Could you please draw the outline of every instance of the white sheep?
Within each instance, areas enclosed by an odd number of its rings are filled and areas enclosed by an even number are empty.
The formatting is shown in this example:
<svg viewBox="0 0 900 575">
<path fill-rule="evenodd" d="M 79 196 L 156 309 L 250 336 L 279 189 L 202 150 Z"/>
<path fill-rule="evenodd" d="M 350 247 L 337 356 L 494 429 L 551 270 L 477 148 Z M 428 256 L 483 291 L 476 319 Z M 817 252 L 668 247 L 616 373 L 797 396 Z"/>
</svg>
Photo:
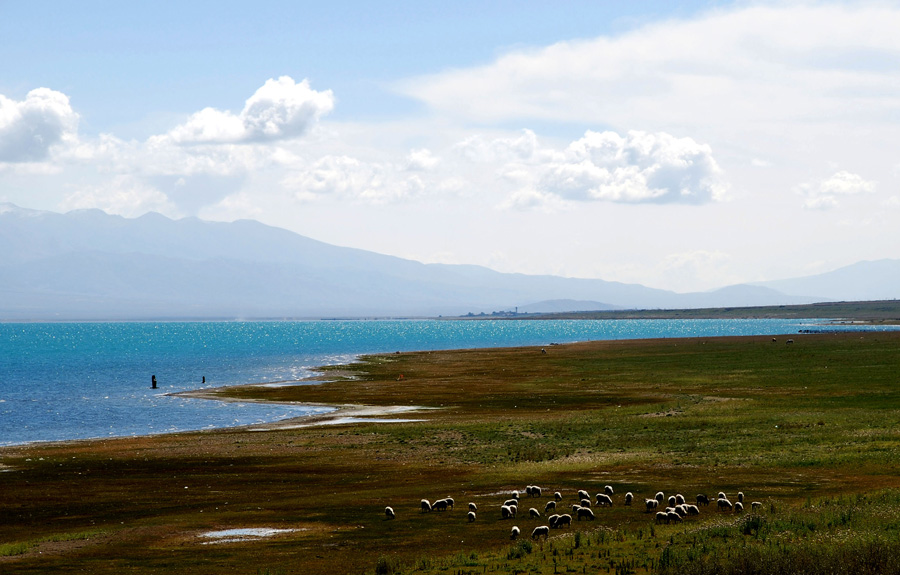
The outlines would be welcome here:
<svg viewBox="0 0 900 575">
<path fill-rule="evenodd" d="M 433 502 L 432 509 L 436 511 L 446 511 L 448 508 L 448 502 L 443 499 Z"/>
<path fill-rule="evenodd" d="M 545 506 L 545 513 L 556 509 L 556 501 L 548 501 L 546 505 Z"/>
<path fill-rule="evenodd" d="M 476 513 L 473 511 L 469 511 L 467 515 L 468 521 L 470 522 L 474 522 L 476 519 Z"/>
<path fill-rule="evenodd" d="M 612 498 L 608 494 L 604 494 L 598 493 L 596 496 L 596 504 L 599 506 L 612 506 L 613 504 Z"/>
<path fill-rule="evenodd" d="M 659 502 L 658 503 L 662 504 L 665 499 L 664 493 L 660 491 L 655 495 L 655 499 Z"/>
<path fill-rule="evenodd" d="M 570 507 L 572 507 L 572 514 L 577 513 L 577 510 L 581 508 L 581 505 L 577 504 L 574 504 Z"/>
<path fill-rule="evenodd" d="M 557 491 L 557 492 L 554 493 L 554 497 L 557 502 L 561 501 L 562 497 L 561 493 Z"/>
<path fill-rule="evenodd" d="M 720 491 L 717 496 L 717 499 L 727 499 L 727 497 L 725 493 Z"/>
<path fill-rule="evenodd" d="M 532 518 L 540 518 L 541 516 L 538 510 L 534 508 L 530 508 L 529 511 L 529 516 Z"/>
<path fill-rule="evenodd" d="M 519 492 L 516 490 L 515 489 L 512 493 L 512 497 L 517 500 L 519 499 Z"/>
<path fill-rule="evenodd" d="M 685 499 L 683 495 L 679 494 L 675 494 L 676 503 L 677 505 L 681 505 L 685 503 Z"/>
<path fill-rule="evenodd" d="M 548 517 L 548 523 L 551 528 L 556 528 L 560 516 L 556 514 L 555 514 Z"/>
<path fill-rule="evenodd" d="M 658 524 L 665 522 L 667 524 L 669 523 L 668 514 L 665 512 L 660 511 L 655 514 L 655 522 Z"/>
<path fill-rule="evenodd" d="M 420 503 L 422 512 L 428 512 L 432 511 L 432 507 L 430 503 L 427 499 L 422 499 Z"/>
<path fill-rule="evenodd" d="M 588 493 L 584 490 L 579 490 L 578 493 L 578 499 L 580 500 L 585 499 L 589 499 L 590 497 Z"/>
<path fill-rule="evenodd" d="M 539 539 L 542 535 L 546 540 L 549 536 L 549 527 L 547 525 L 535 527 L 532 533 L 532 539 L 535 540 Z"/>
<path fill-rule="evenodd" d="M 468 502 L 468 509 L 473 512 L 477 511 L 477 506 L 474 502 L 470 502 L 469 504 Z"/>
<path fill-rule="evenodd" d="M 596 518 L 593 512 L 590 508 L 580 507 L 577 513 L 577 518 L 579 521 L 583 518 L 586 518 L 592 521 Z"/>
<path fill-rule="evenodd" d="M 717 501 L 717 510 L 721 511 L 722 510 L 733 511 L 733 505 L 730 501 L 725 498 L 719 498 Z"/>
<path fill-rule="evenodd" d="M 657 508 L 658 504 L 659 504 L 658 500 L 654 498 L 655 499 L 645 499 L 645 501 L 646 511 L 649 512 Z"/>
<path fill-rule="evenodd" d="M 673 511 L 683 518 L 684 517 L 688 514 L 686 509 L 684 505 L 682 504 L 683 505 L 678 505 L 674 507 Z"/>
<path fill-rule="evenodd" d="M 624 504 L 629 507 L 632 503 L 634 497 L 632 493 L 628 491 L 625 495 L 625 500 Z"/>
<path fill-rule="evenodd" d="M 742 502 L 739 501 L 734 503 L 734 511 L 735 513 L 739 513 L 743 512 L 743 506 Z"/>
<path fill-rule="evenodd" d="M 536 486 L 526 486 L 526 493 L 531 497 L 540 497 L 542 491 L 540 487 L 535 485 Z"/>
<path fill-rule="evenodd" d="M 583 507 L 591 507 L 591 501 L 589 498 L 585 498 L 580 501 L 580 506 Z"/>
<path fill-rule="evenodd" d="M 501 506 L 501 518 L 504 519 L 508 519 L 512 517 L 512 514 L 511 507 L 506 505 L 502 505 L 504 506 Z"/>
<path fill-rule="evenodd" d="M 703 494 L 698 494 L 696 497 L 696 503 L 699 507 L 699 505 L 704 505 L 708 506 L 709 504 L 709 498 L 707 495 Z"/>
<path fill-rule="evenodd" d="M 743 492 L 738 492 L 737 497 L 737 501 L 743 504 L 744 496 Z"/>
<path fill-rule="evenodd" d="M 686 504 L 683 506 L 686 508 L 688 515 L 692 515 L 695 516 L 699 515 L 699 509 L 696 505 Z"/>
<path fill-rule="evenodd" d="M 507 506 L 518 505 L 518 500 L 516 499 L 508 499 L 502 504 Z"/>
<path fill-rule="evenodd" d="M 682 522 L 682 518 L 681 517 L 678 513 L 672 512 L 668 512 L 666 513 L 668 520 L 669 523 L 673 522 L 677 523 Z"/>
<path fill-rule="evenodd" d="M 557 526 L 559 527 L 571 525 L 572 521 L 572 516 L 568 514 L 560 515 L 557 521 Z"/>
<path fill-rule="evenodd" d="M 510 513 L 512 518 L 515 518 L 517 514 L 518 508 L 518 507 L 514 505 L 515 506 L 509 506 Z"/>
<path fill-rule="evenodd" d="M 393 509 L 389 506 L 385 508 L 385 513 L 386 517 L 390 520 L 395 518 L 395 514 Z"/>
<path fill-rule="evenodd" d="M 613 487 L 609 485 L 605 485 L 607 486 L 604 486 L 604 493 L 607 495 L 612 496 L 614 493 Z"/>
<path fill-rule="evenodd" d="M 669 507 L 675 507 L 677 504 L 677 500 L 675 496 L 671 496 L 667 499 Z"/>
<path fill-rule="evenodd" d="M 513 540 L 517 539 L 520 533 L 520 530 L 518 526 L 513 526 L 511 530 L 510 537 Z"/>
<path fill-rule="evenodd" d="M 448 505 L 451 510 L 453 509 L 455 503 L 453 498 L 448 496 L 444 500 Z"/>
<path fill-rule="evenodd" d="M 751 507 L 753 511 L 756 511 L 757 510 L 761 507 L 762 503 L 758 501 L 753 501 L 755 502 L 751 502 Z"/>
</svg>

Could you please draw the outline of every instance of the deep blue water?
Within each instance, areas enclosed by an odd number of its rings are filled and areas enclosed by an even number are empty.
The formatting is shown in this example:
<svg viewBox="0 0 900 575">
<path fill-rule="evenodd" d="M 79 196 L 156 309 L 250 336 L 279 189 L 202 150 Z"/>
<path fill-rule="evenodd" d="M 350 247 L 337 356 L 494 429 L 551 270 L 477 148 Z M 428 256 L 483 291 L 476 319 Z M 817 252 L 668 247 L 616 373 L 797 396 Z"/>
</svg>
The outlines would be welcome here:
<svg viewBox="0 0 900 575">
<path fill-rule="evenodd" d="M 380 321 L 91 323 L 0 323 L 0 445 L 44 441 L 147 434 L 251 424 L 310 413 L 309 407 L 231 403 L 174 397 L 165 394 L 204 387 L 227 385 L 295 380 L 308 376 L 315 366 L 349 362 L 362 353 L 532 345 L 574 341 L 666 337 L 784 334 L 818 326 L 816 321 L 760 320 L 625 320 L 499 321 L 386 320 Z M 151 375 L 157 376 L 158 389 L 151 390 Z"/>
</svg>

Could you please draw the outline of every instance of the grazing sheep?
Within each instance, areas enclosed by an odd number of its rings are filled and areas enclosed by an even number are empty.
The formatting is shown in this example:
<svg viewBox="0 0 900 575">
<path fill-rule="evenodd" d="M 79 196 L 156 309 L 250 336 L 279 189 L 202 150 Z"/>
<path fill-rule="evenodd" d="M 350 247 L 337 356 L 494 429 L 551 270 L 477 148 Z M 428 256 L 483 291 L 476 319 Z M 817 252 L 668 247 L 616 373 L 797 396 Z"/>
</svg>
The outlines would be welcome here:
<svg viewBox="0 0 900 575">
<path fill-rule="evenodd" d="M 655 522 L 658 524 L 665 522 L 667 525 L 669 522 L 668 514 L 665 512 L 660 511 L 656 513 L 655 518 Z"/>
<path fill-rule="evenodd" d="M 519 499 L 519 492 L 516 490 L 515 489 L 512 493 L 512 497 L 517 500 Z"/>
<path fill-rule="evenodd" d="M 679 494 L 676 494 L 675 497 L 676 503 L 677 505 L 681 505 L 685 503 L 685 499 L 683 495 Z"/>
<path fill-rule="evenodd" d="M 520 533 L 520 531 L 519 527 L 515 526 L 513 526 L 511 530 L 510 538 L 513 540 L 517 539 Z"/>
<path fill-rule="evenodd" d="M 792 344 L 794 343 L 793 339 L 788 339 L 787 341 L 786 339 L 786 344 Z"/>
<path fill-rule="evenodd" d="M 577 510 L 581 508 L 581 505 L 575 504 L 573 504 L 572 507 L 572 511 L 573 513 L 577 513 Z"/>
<path fill-rule="evenodd" d="M 395 518 L 395 514 L 393 509 L 389 506 L 385 508 L 385 513 L 386 517 L 390 520 Z"/>
<path fill-rule="evenodd" d="M 717 496 L 717 499 L 727 499 L 727 497 L 725 493 L 720 491 Z"/>
<path fill-rule="evenodd" d="M 670 507 L 674 507 L 677 503 L 676 497 L 674 496 L 670 496 L 667 501 L 668 501 L 669 508 Z"/>
<path fill-rule="evenodd" d="M 566 526 L 570 526 L 572 522 L 572 516 L 568 514 L 560 515 L 557 521 L 557 526 L 559 527 Z"/>
<path fill-rule="evenodd" d="M 538 486 L 527 486 L 526 491 L 527 494 L 531 497 L 540 497 L 542 489 Z"/>
<path fill-rule="evenodd" d="M 533 529 L 532 536 L 531 536 L 533 540 L 538 540 L 542 535 L 546 540 L 549 536 L 549 526 L 539 526 Z"/>
<path fill-rule="evenodd" d="M 696 501 L 697 505 L 704 505 L 708 506 L 709 504 L 709 497 L 704 494 L 698 494 L 696 497 Z"/>
<path fill-rule="evenodd" d="M 475 503 L 471 502 L 469 504 L 468 502 L 468 507 L 469 511 L 473 511 L 473 512 L 477 511 L 477 506 Z"/>
<path fill-rule="evenodd" d="M 448 502 L 444 499 L 435 501 L 433 505 L 432 504 L 432 509 L 436 511 L 446 511 L 448 507 Z"/>
<path fill-rule="evenodd" d="M 518 500 L 516 499 L 508 499 L 502 504 L 507 506 L 518 505 Z"/>
<path fill-rule="evenodd" d="M 548 517 L 548 522 L 551 528 L 555 528 L 557 527 L 557 523 L 560 516 L 556 514 L 555 514 Z"/>
<path fill-rule="evenodd" d="M 630 492 L 625 493 L 625 502 L 624 504 L 629 507 L 632 503 L 634 495 Z"/>
<path fill-rule="evenodd" d="M 738 492 L 737 497 L 738 502 L 743 503 L 744 497 L 744 496 L 743 492 Z"/>
<path fill-rule="evenodd" d="M 517 514 L 518 508 L 517 506 L 509 506 L 510 513 L 512 518 L 515 518 Z"/>
<path fill-rule="evenodd" d="M 590 508 L 580 507 L 577 513 L 577 518 L 579 521 L 583 518 L 586 518 L 592 521 L 596 518 L 593 512 Z"/>
<path fill-rule="evenodd" d="M 557 492 L 554 493 L 554 497 L 557 502 L 561 501 L 562 497 L 561 493 L 557 491 Z"/>
<path fill-rule="evenodd" d="M 655 499 L 661 504 L 664 500 L 665 498 L 664 493 L 660 491 L 655 495 Z"/>
<path fill-rule="evenodd" d="M 580 500 L 580 506 L 583 507 L 591 507 L 591 500 L 588 498 Z"/>
<path fill-rule="evenodd" d="M 739 501 L 735 503 L 734 504 L 734 511 L 735 513 L 739 513 L 743 512 L 743 504 Z"/>
<path fill-rule="evenodd" d="M 654 509 L 656 509 L 659 503 L 656 499 L 645 499 L 646 512 L 650 512 Z"/>
<path fill-rule="evenodd" d="M 529 517 L 534 518 L 540 518 L 541 516 L 538 510 L 534 508 L 530 508 L 529 511 Z"/>
<path fill-rule="evenodd" d="M 470 522 L 474 522 L 476 519 L 476 513 L 473 511 L 469 511 L 467 515 L 468 521 Z"/>
<path fill-rule="evenodd" d="M 695 516 L 699 515 L 699 508 L 695 505 L 686 504 L 684 507 L 686 508 L 688 515 L 692 515 Z"/>
<path fill-rule="evenodd" d="M 719 498 L 717 501 L 717 510 L 722 511 L 722 510 L 733 511 L 733 504 L 728 500 L 724 498 Z"/>
<path fill-rule="evenodd" d="M 582 500 L 585 499 L 590 499 L 590 497 L 588 493 L 584 490 L 579 490 L 578 493 L 578 499 Z"/>
<path fill-rule="evenodd" d="M 753 511 L 756 511 L 757 510 L 761 507 L 762 503 L 758 501 L 753 501 L 755 502 L 751 502 L 751 507 Z"/>
<path fill-rule="evenodd" d="M 607 495 L 612 496 L 614 493 L 613 487 L 609 485 L 605 485 L 607 486 L 604 486 L 604 493 Z"/>
<path fill-rule="evenodd" d="M 444 500 L 452 511 L 453 508 L 455 503 L 453 498 L 451 497 L 446 497 Z"/>
<path fill-rule="evenodd" d="M 502 505 L 504 506 L 501 506 L 501 518 L 504 519 L 508 519 L 512 517 L 512 514 L 511 507 L 506 505 Z"/>
<path fill-rule="evenodd" d="M 669 523 L 673 522 L 676 523 L 682 522 L 682 519 L 680 515 L 674 512 L 668 512 L 666 513 L 668 520 Z"/>
<path fill-rule="evenodd" d="M 421 511 L 424 512 L 428 512 L 432 511 L 432 508 L 430 502 L 426 499 L 422 499 L 420 504 L 421 506 Z"/>
<path fill-rule="evenodd" d="M 687 515 L 687 511 L 684 505 L 678 505 L 674 507 L 673 511 L 683 518 Z"/>
<path fill-rule="evenodd" d="M 596 504 L 599 506 L 612 506 L 613 504 L 612 498 L 607 494 L 602 494 L 598 493 L 596 496 Z"/>
<path fill-rule="evenodd" d="M 548 501 L 546 505 L 545 506 L 545 513 L 556 509 L 556 501 Z"/>
</svg>

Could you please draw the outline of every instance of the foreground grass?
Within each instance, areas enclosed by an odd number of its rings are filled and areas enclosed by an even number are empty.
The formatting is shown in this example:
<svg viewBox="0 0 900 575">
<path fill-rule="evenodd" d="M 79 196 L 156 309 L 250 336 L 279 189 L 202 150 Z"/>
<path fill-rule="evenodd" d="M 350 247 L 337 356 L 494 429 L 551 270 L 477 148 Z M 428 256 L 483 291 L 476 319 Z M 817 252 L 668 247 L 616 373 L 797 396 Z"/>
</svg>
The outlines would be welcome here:
<svg viewBox="0 0 900 575">
<path fill-rule="evenodd" d="M 320 427 L 259 432 L 237 430 L 11 448 L 0 451 L 0 464 L 12 469 L 0 476 L 0 549 L 16 549 L 0 559 L 2 573 L 90 572 L 95 573 L 473 573 L 658 572 L 662 573 L 895 572 L 900 522 L 900 386 L 900 333 L 794 335 L 792 345 L 766 338 L 714 338 L 577 344 L 544 348 L 411 353 L 365 358 L 348 378 L 345 368 L 328 370 L 335 381 L 313 386 L 229 389 L 230 396 L 247 399 L 426 406 L 438 409 L 398 417 L 423 418 L 418 422 Z M 608 483 L 616 488 L 616 506 L 597 511 L 596 522 L 576 522 L 570 531 L 554 530 L 549 541 L 527 541 L 538 519 L 516 518 L 525 541 L 509 541 L 510 521 L 499 518 L 499 506 L 512 490 L 531 484 L 562 493 L 567 507 L 579 488 L 595 493 Z M 709 509 L 679 525 L 656 525 L 640 506 L 621 506 L 621 493 L 632 491 L 639 503 L 659 490 L 687 495 L 743 492 L 764 504 L 759 513 L 719 514 Z M 293 530 L 261 541 L 208 545 L 198 535 L 209 530 L 265 526 Z M 457 510 L 420 514 L 419 500 L 454 496 Z M 76 542 L 47 542 L 48 536 L 102 530 Z M 469 500 L 478 504 L 478 520 L 468 524 L 464 509 Z M 824 565 L 858 565 L 853 569 L 812 570 L 813 557 Z M 522 505 L 544 511 L 547 496 Z M 398 512 L 395 521 L 383 519 L 386 504 Z"/>
</svg>

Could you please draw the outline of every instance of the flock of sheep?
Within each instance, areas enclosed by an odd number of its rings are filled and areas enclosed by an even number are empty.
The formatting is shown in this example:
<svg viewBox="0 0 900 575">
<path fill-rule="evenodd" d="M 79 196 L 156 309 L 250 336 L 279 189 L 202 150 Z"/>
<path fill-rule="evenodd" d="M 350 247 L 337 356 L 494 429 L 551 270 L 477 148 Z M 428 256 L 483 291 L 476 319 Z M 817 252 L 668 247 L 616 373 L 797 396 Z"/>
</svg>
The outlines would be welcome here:
<svg viewBox="0 0 900 575">
<path fill-rule="evenodd" d="M 564 499 L 559 491 L 553 493 L 553 497 L 544 505 L 544 514 L 553 513 L 547 517 L 547 525 L 541 525 L 533 529 L 531 537 L 536 540 L 541 537 L 548 538 L 550 530 L 572 525 L 573 517 L 577 520 L 595 520 L 595 515 L 592 506 L 601 507 L 613 506 L 614 488 L 607 484 L 602 493 L 597 493 L 593 503 L 587 491 L 579 490 L 577 494 L 578 503 L 571 504 L 571 514 L 567 513 L 558 514 L 558 504 Z M 697 494 L 695 504 L 688 504 L 681 493 L 667 497 L 660 491 L 652 498 L 645 499 L 645 513 L 655 512 L 655 522 L 668 524 L 682 522 L 685 517 L 700 515 L 700 506 L 710 506 L 710 498 L 704 494 Z M 723 492 L 719 492 L 716 501 L 716 511 L 739 513 L 743 511 L 744 493 L 738 492 L 736 502 L 732 503 Z M 513 491 L 511 497 L 500 506 L 501 519 L 513 519 L 517 517 L 520 500 L 519 491 Z M 425 499 L 421 500 L 420 505 L 421 512 L 442 511 L 452 510 L 454 506 L 454 499 L 449 497 L 432 502 Z M 530 498 L 538 498 L 542 496 L 542 488 L 530 485 L 525 488 L 525 494 Z M 476 504 L 469 502 L 467 518 L 470 523 L 476 520 L 478 508 Z M 529 518 L 538 519 L 542 517 L 541 513 L 535 506 L 528 509 Z M 629 492 L 624 495 L 624 505 L 631 506 L 635 496 Z M 520 534 L 519 526 L 513 526 L 510 535 L 511 539 L 517 539 Z M 395 513 L 391 507 L 385 507 L 386 519 L 395 519 Z M 762 505 L 759 501 L 751 502 L 752 509 L 756 510 Z M 667 504 L 665 510 L 655 511 Z"/>
</svg>

